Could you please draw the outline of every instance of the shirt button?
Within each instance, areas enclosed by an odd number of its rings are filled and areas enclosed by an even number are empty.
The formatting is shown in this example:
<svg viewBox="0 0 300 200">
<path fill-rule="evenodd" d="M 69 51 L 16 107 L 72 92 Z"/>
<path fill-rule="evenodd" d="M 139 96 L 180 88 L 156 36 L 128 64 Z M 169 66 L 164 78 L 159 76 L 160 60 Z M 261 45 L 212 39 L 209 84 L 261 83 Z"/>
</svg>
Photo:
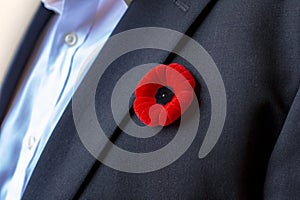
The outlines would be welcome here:
<svg viewBox="0 0 300 200">
<path fill-rule="evenodd" d="M 67 33 L 64 38 L 65 45 L 66 44 L 69 46 L 74 46 L 77 42 L 78 39 L 76 34 L 74 33 Z"/>
<path fill-rule="evenodd" d="M 30 150 L 34 145 L 36 141 L 36 138 L 34 136 L 30 136 L 28 139 L 27 144 L 27 148 Z"/>
</svg>

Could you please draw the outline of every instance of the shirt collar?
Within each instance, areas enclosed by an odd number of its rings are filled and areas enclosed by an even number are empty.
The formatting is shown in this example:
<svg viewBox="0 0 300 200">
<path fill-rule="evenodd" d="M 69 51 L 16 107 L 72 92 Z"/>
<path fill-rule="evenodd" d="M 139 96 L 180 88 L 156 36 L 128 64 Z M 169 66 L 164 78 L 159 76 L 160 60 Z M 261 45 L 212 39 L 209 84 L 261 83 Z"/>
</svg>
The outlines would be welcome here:
<svg viewBox="0 0 300 200">
<path fill-rule="evenodd" d="M 47 9 L 52 10 L 55 12 L 59 13 L 57 14 L 62 14 L 63 9 L 65 1 L 66 0 L 41 0 L 44 5 Z"/>
<path fill-rule="evenodd" d="M 65 1 L 66 0 L 41 0 L 41 1 L 47 9 L 51 10 L 59 14 L 61 14 L 62 13 Z M 121 0 L 124 1 L 128 5 L 130 4 L 132 0 Z"/>
</svg>

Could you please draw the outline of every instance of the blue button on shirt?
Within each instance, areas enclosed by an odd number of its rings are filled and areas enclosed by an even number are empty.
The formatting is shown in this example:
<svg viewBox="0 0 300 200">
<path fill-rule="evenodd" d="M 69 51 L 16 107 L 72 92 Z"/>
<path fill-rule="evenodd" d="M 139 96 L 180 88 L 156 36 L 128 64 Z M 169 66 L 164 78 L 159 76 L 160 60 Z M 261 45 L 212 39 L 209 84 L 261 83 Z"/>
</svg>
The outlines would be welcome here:
<svg viewBox="0 0 300 200">
<path fill-rule="evenodd" d="M 126 10 L 127 6 L 123 0 L 90 0 L 86 1 L 76 0 L 43 0 L 45 7 L 56 12 L 55 16 L 45 31 L 41 40 L 38 44 L 26 68 L 30 69 L 24 79 L 13 102 L 10 110 L 0 130 L 0 155 L 1 159 L 0 168 L 0 200 L 6 199 L 12 200 L 21 198 L 28 182 L 46 144 L 67 105 L 83 77 L 91 65 L 96 56 L 103 46 Z"/>
</svg>

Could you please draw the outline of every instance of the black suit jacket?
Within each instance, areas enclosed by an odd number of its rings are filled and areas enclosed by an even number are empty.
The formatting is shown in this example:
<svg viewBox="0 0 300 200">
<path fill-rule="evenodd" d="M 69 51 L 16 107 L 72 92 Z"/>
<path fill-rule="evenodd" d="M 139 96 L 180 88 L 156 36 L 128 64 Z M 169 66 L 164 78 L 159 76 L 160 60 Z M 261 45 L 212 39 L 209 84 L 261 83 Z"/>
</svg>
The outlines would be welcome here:
<svg viewBox="0 0 300 200">
<path fill-rule="evenodd" d="M 70 103 L 59 122 L 44 151 L 25 191 L 24 199 L 281 199 L 298 199 L 300 195 L 300 95 L 299 87 L 300 81 L 300 25 L 300 2 L 296 0 L 285 1 L 275 0 L 234 0 L 230 1 L 214 0 L 134 0 L 123 18 L 115 30 L 113 35 L 129 29 L 143 27 L 163 27 L 178 31 L 191 37 L 202 45 L 214 60 L 223 78 L 227 96 L 227 115 L 222 135 L 211 153 L 203 159 L 198 159 L 198 153 L 209 123 L 211 112 L 210 97 L 205 83 L 200 75 L 194 71 L 191 64 L 179 56 L 155 49 L 142 49 L 125 54 L 112 63 L 100 81 L 102 86 L 97 89 L 96 100 L 96 108 L 99 120 L 115 144 L 130 151 L 145 152 L 160 148 L 170 142 L 176 133 L 178 122 L 167 127 L 153 138 L 145 140 L 130 137 L 118 130 L 112 116 L 109 104 L 113 86 L 120 76 L 133 67 L 145 63 L 166 63 L 177 62 L 187 67 L 193 74 L 201 90 L 199 96 L 201 115 L 198 132 L 194 142 L 180 158 L 169 166 L 153 172 L 137 174 L 118 171 L 104 165 L 93 157 L 81 143 L 75 127 Z M 37 37 L 53 13 L 46 11 L 41 6 L 19 50 L 3 88 L 4 93 L 1 97 L 1 114 L 2 118 L 15 85 Z"/>
</svg>

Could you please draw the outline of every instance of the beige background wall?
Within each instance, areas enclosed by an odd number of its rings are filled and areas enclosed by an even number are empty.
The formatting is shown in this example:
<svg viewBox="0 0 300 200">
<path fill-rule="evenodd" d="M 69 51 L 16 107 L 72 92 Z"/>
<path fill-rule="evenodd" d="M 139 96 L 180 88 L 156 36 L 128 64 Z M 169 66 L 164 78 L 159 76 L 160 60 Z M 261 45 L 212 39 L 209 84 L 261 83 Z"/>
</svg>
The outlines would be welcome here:
<svg viewBox="0 0 300 200">
<path fill-rule="evenodd" d="M 0 0 L 0 86 L 1 86 L 3 79 L 9 65 L 18 45 L 21 40 L 23 35 L 26 30 L 26 28 L 30 22 L 40 3 L 40 0 Z"/>
</svg>

